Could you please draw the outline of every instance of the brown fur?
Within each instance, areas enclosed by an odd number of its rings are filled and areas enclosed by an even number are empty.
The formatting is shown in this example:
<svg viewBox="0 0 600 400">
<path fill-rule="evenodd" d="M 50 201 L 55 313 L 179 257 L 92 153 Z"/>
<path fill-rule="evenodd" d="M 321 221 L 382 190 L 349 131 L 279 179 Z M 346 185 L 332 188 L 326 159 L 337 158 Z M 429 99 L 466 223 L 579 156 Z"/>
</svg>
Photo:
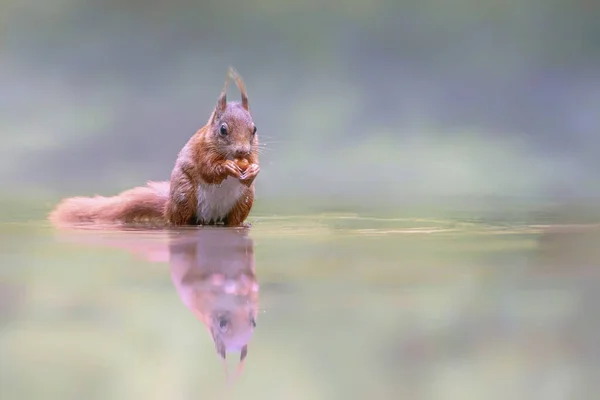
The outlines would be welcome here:
<svg viewBox="0 0 600 400">
<path fill-rule="evenodd" d="M 251 210 L 254 200 L 254 187 L 252 186 L 246 190 L 246 195 L 241 198 L 232 209 L 226 218 L 226 225 L 231 226 L 240 226 L 245 220 L 249 214 Z"/>
<path fill-rule="evenodd" d="M 207 123 L 194 134 L 179 153 L 170 177 L 170 182 L 149 182 L 147 186 L 134 188 L 112 197 L 76 197 L 63 200 L 50 215 L 49 219 L 56 224 L 108 222 L 146 222 L 163 223 L 172 225 L 209 224 L 216 221 L 205 221 L 197 215 L 198 205 L 198 189 L 200 185 L 220 185 L 228 176 L 238 180 L 248 187 L 245 192 L 222 220 L 226 226 L 241 226 L 250 213 L 254 200 L 254 180 L 259 172 L 258 147 L 258 137 L 255 133 L 255 126 L 249 112 L 248 99 L 243 81 L 234 69 L 230 68 L 228 78 Z M 235 81 L 241 93 L 242 102 L 227 102 L 226 90 L 229 77 Z M 242 172 L 233 160 L 235 156 L 248 159 L 249 167 Z M 220 134 L 221 124 L 227 125 L 226 136 Z"/>
<path fill-rule="evenodd" d="M 116 196 L 108 197 L 101 196 L 89 197 L 75 197 L 62 200 L 49 215 L 49 220 L 57 225 L 78 223 L 113 222 L 131 223 L 136 222 L 164 222 L 163 211 L 168 198 L 169 182 L 148 182 L 147 186 L 133 188 L 125 191 Z"/>
<path fill-rule="evenodd" d="M 250 212 L 254 198 L 254 180 L 259 170 L 258 163 L 258 137 L 252 133 L 254 126 L 248 107 L 248 101 L 243 83 L 233 68 L 229 74 L 236 82 L 242 94 L 242 103 L 227 103 L 226 94 L 227 81 L 207 124 L 196 132 L 180 152 L 171 176 L 171 189 L 165 212 L 165 218 L 174 225 L 181 225 L 197 223 L 209 223 L 210 221 L 199 221 L 196 214 L 198 189 L 200 184 L 220 184 L 229 176 L 240 179 L 248 188 L 246 196 L 242 196 L 224 220 L 226 226 L 240 226 Z M 232 159 L 238 155 L 247 159 L 250 165 L 243 173 Z M 227 125 L 229 134 L 224 138 L 218 135 L 222 123 Z"/>
</svg>

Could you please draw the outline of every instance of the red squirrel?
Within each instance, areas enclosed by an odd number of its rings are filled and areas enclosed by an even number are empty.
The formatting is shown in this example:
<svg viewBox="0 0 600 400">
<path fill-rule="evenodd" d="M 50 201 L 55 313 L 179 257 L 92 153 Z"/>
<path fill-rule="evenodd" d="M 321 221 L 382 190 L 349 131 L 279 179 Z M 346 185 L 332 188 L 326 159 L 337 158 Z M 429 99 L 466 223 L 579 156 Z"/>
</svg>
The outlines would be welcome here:
<svg viewBox="0 0 600 400">
<path fill-rule="evenodd" d="M 253 205 L 255 192 L 254 181 L 260 170 L 258 153 L 259 145 L 257 130 L 250 113 L 247 94 L 243 80 L 231 66 L 221 93 L 207 123 L 192 136 L 179 153 L 170 177 L 170 182 L 148 182 L 146 186 L 133 188 L 112 197 L 97 196 L 68 198 L 61 201 L 48 217 L 56 225 L 79 223 L 119 223 L 148 222 L 178 226 L 187 225 L 206 225 L 221 224 L 232 227 L 242 226 Z M 227 102 L 226 91 L 229 79 L 233 79 L 241 93 L 241 102 Z"/>
</svg>

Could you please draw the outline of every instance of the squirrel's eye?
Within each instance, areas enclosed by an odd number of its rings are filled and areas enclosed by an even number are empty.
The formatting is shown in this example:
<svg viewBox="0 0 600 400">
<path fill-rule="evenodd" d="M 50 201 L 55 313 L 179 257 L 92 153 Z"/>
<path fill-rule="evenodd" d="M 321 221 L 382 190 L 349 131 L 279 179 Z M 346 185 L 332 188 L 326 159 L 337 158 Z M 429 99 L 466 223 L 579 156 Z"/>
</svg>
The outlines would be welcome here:
<svg viewBox="0 0 600 400">
<path fill-rule="evenodd" d="M 227 135 L 227 126 L 224 122 L 222 125 L 221 123 L 220 130 L 220 134 L 223 136 Z"/>
<path fill-rule="evenodd" d="M 223 330 L 227 327 L 227 320 L 224 319 L 220 319 L 219 323 L 219 327 Z"/>
<path fill-rule="evenodd" d="M 252 135 L 253 133 L 253 135 L 256 134 L 257 130 L 257 128 L 258 127 L 254 126 L 253 131 Z"/>
</svg>

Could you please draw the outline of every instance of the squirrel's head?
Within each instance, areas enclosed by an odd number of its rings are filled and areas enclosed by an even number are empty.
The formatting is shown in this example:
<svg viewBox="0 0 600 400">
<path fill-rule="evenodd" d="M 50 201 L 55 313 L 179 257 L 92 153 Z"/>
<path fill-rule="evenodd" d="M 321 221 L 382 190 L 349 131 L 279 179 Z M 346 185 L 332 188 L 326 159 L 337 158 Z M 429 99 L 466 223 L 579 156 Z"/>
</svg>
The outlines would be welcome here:
<svg viewBox="0 0 600 400">
<path fill-rule="evenodd" d="M 255 317 L 256 319 L 256 313 L 244 307 L 240 307 L 232 313 L 221 310 L 211 315 L 212 325 L 210 329 L 217 352 L 220 355 L 227 371 L 226 356 L 227 351 L 240 351 L 240 362 L 237 369 L 237 375 L 241 374 L 244 365 L 248 350 L 248 343 L 256 326 Z"/>
<path fill-rule="evenodd" d="M 252 155 L 256 156 L 258 148 L 257 128 L 253 121 L 249 110 L 248 99 L 243 81 L 237 72 L 230 66 L 224 87 L 209 121 L 209 125 L 217 146 L 217 150 L 226 158 L 230 159 L 237 158 L 246 158 Z M 227 102 L 226 91 L 229 78 L 233 79 L 241 93 L 241 102 Z"/>
<path fill-rule="evenodd" d="M 243 361 L 246 357 L 248 345 L 256 326 L 256 312 L 253 307 L 237 305 L 237 307 L 227 310 L 214 310 L 211 314 L 211 325 L 209 328 L 218 354 L 224 359 L 226 358 L 226 352 L 233 351 L 240 351 L 240 360 Z"/>
</svg>

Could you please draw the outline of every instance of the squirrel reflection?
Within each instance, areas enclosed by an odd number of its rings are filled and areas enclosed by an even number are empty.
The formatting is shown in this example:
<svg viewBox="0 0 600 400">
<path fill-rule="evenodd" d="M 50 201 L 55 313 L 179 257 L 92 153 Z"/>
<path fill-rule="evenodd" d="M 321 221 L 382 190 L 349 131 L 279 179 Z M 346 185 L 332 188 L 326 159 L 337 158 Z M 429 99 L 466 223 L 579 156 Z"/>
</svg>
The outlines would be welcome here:
<svg viewBox="0 0 600 400">
<path fill-rule="evenodd" d="M 121 231 L 117 237 L 112 235 L 104 236 L 95 234 L 95 230 L 88 231 L 82 230 L 75 232 L 62 231 L 58 235 L 64 240 L 83 244 L 104 245 L 124 249 L 148 261 L 169 263 L 172 281 L 182 301 L 197 318 L 207 327 L 212 337 L 217 352 L 225 363 L 227 352 L 240 352 L 240 363 L 238 367 L 238 374 L 242 371 L 244 362 L 248 351 L 248 345 L 256 326 L 259 288 L 255 274 L 254 255 L 254 245 L 246 229 L 237 229 L 206 227 L 200 229 L 167 231 Z"/>
<path fill-rule="evenodd" d="M 240 371 L 247 354 L 249 341 L 256 326 L 258 299 L 258 285 L 255 275 L 253 242 L 245 230 L 237 230 L 214 228 L 207 228 L 178 234 L 177 238 L 171 239 L 169 247 L 169 260 L 172 280 L 182 301 L 198 319 L 202 321 L 211 333 L 217 353 L 225 360 L 227 351 L 240 351 Z"/>
</svg>

